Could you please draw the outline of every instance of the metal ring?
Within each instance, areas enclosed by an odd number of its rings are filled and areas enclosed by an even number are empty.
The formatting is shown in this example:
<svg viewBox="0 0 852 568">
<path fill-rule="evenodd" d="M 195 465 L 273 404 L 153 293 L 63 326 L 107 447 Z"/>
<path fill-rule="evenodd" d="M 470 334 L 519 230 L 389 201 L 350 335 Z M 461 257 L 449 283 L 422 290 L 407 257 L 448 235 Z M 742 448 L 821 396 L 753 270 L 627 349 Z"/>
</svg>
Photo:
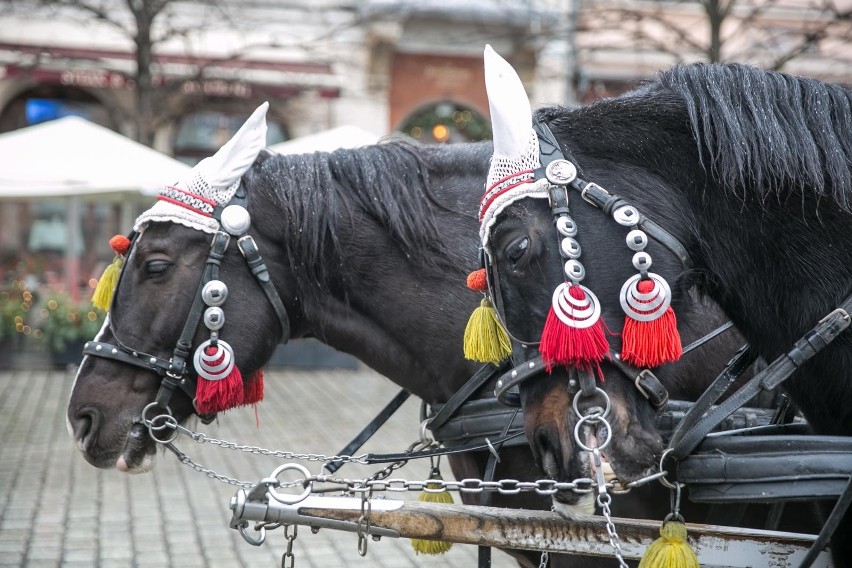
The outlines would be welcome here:
<svg viewBox="0 0 852 568">
<path fill-rule="evenodd" d="M 580 418 L 575 425 L 574 432 L 575 443 L 583 450 L 592 452 L 596 449 L 601 451 L 607 447 L 611 441 L 612 437 L 612 428 L 608 421 L 602 416 L 588 415 Z M 595 425 L 601 421 L 606 427 L 607 436 L 603 443 L 599 443 L 598 448 L 591 448 L 581 441 L 579 434 L 580 427 L 585 421 Z"/>
<path fill-rule="evenodd" d="M 292 505 L 300 502 L 309 496 L 312 491 L 313 481 L 309 481 L 310 477 L 310 473 L 308 469 L 301 464 L 293 463 L 289 463 L 278 467 L 272 472 L 271 477 L 276 479 L 284 472 L 288 470 L 296 470 L 304 476 L 305 481 L 307 481 L 304 491 L 300 494 L 279 493 L 274 487 L 270 486 L 268 488 L 269 495 L 278 502 L 288 505 Z"/>
<path fill-rule="evenodd" d="M 141 414 L 141 418 L 143 422 L 147 426 L 151 421 L 146 416 L 150 409 L 154 407 L 162 407 L 159 403 L 155 402 L 151 402 L 143 408 L 143 410 Z M 171 417 L 172 413 L 170 407 L 166 406 L 165 409 L 167 414 Z M 157 417 L 155 415 L 155 420 Z"/>
<path fill-rule="evenodd" d="M 609 416 L 611 403 L 610 404 L 610 399 L 605 391 L 598 387 L 595 387 L 595 395 L 600 394 L 604 397 L 605 403 L 604 411 L 601 415 L 602 418 Z M 578 401 L 582 394 L 582 391 L 578 391 L 574 397 L 572 402 L 572 406 L 576 415 L 582 419 L 585 416 L 579 411 Z"/>
<path fill-rule="evenodd" d="M 675 490 L 680 487 L 684 487 L 686 485 L 676 481 L 673 483 L 666 479 L 665 475 L 658 478 L 661 484 L 669 489 Z M 668 472 L 663 468 L 663 464 L 666 458 L 673 450 L 673 448 L 667 448 L 662 454 L 660 459 L 659 466 L 659 472 Z"/>
<path fill-rule="evenodd" d="M 577 284 L 572 284 L 572 286 L 578 286 L 585 292 L 588 302 L 587 306 L 580 310 L 571 306 L 571 303 L 578 302 L 567 291 L 569 285 L 566 283 L 562 283 L 555 289 L 552 299 L 552 304 L 555 314 L 562 322 L 571 327 L 581 329 L 590 327 L 598 321 L 601 311 L 601 306 L 596 296 L 587 287 Z M 582 319 L 572 319 L 578 317 Z"/>
<path fill-rule="evenodd" d="M 172 442 L 179 436 L 178 423 L 176 419 L 169 414 L 162 414 L 153 418 L 147 425 L 149 435 L 156 443 L 167 444 Z M 166 438 L 160 438 L 154 433 L 167 428 L 172 428 L 172 432 L 170 436 Z M 163 420 L 163 426 L 155 426 L 155 422 L 159 419 Z"/>
<path fill-rule="evenodd" d="M 224 379 L 231 371 L 234 365 L 233 349 L 228 343 L 220 339 L 217 343 L 217 354 L 208 356 L 205 352 L 206 347 L 211 345 L 211 340 L 207 340 L 200 345 L 195 351 L 193 358 L 193 364 L 198 375 L 205 379 L 212 381 Z M 215 361 L 224 355 L 222 362 L 218 364 L 210 364 L 206 361 Z"/>
<path fill-rule="evenodd" d="M 626 314 L 630 317 L 638 321 L 653 321 L 662 316 L 671 304 L 671 290 L 666 280 L 657 274 L 649 272 L 647 276 L 655 282 L 655 290 L 658 284 L 660 289 L 656 299 L 646 304 L 641 304 L 637 305 L 631 292 L 635 289 L 638 294 L 637 284 L 642 275 L 636 274 L 629 278 L 623 285 L 620 292 L 619 297 L 622 308 Z"/>
<path fill-rule="evenodd" d="M 240 524 L 238 528 L 239 532 L 246 542 L 254 546 L 259 546 L 263 544 L 265 540 L 266 536 L 266 528 L 263 526 L 261 526 L 258 532 L 259 534 L 258 538 L 254 538 L 249 535 L 246 529 L 249 523 L 245 522 Z"/>
</svg>

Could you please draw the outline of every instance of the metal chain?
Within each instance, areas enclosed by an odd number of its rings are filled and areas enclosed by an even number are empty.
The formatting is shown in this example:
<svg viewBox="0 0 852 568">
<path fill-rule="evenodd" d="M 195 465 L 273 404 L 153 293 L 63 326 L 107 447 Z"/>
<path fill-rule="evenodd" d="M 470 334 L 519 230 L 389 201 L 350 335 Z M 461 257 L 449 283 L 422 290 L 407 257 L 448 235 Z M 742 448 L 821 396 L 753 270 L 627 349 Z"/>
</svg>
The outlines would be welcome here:
<svg viewBox="0 0 852 568">
<path fill-rule="evenodd" d="M 281 568 L 294 568 L 295 562 L 295 556 L 293 552 L 293 546 L 298 534 L 298 525 L 288 525 L 283 525 L 284 529 L 284 535 L 287 541 L 287 547 L 285 553 L 282 555 Z M 289 530 L 291 526 L 293 529 L 293 533 L 289 535 Z"/>
<path fill-rule="evenodd" d="M 472 494 L 479 494 L 485 491 L 495 491 L 505 496 L 534 491 L 540 495 L 551 496 L 561 491 L 570 491 L 580 494 L 592 493 L 596 487 L 595 479 L 587 478 L 578 478 L 572 481 L 561 482 L 550 479 L 542 479 L 528 482 L 509 479 L 489 481 L 473 478 L 467 478 L 459 481 L 447 480 L 434 480 L 412 481 L 398 478 L 388 479 L 389 475 L 406 464 L 406 459 L 390 464 L 367 479 L 343 479 L 325 475 L 315 475 L 303 480 L 284 483 L 280 486 L 297 486 L 309 482 L 336 485 L 335 489 L 322 489 L 317 492 L 336 490 L 352 493 L 383 491 L 399 492 L 412 491 L 438 492 L 449 491 Z M 231 442 L 210 437 L 179 425 L 172 425 L 175 429 L 201 444 L 208 443 L 224 448 L 252 454 L 307 461 L 340 461 L 352 463 L 368 464 L 367 454 L 356 456 L 315 454 L 273 450 Z M 257 483 L 240 480 L 221 474 L 196 462 L 170 442 L 158 441 L 175 454 L 181 463 L 211 478 L 224 483 L 246 489 L 252 488 Z M 625 485 L 615 482 L 607 482 L 605 488 L 613 494 L 626 494 L 633 488 L 658 478 L 667 472 L 661 472 Z M 408 452 L 418 451 L 434 444 L 433 440 L 422 438 L 408 447 Z M 145 421 L 150 425 L 159 417 Z"/>
<path fill-rule="evenodd" d="M 624 559 L 619 538 L 616 531 L 616 528 L 612 520 L 610 508 L 611 496 L 605 492 L 601 492 L 597 498 L 597 503 L 601 508 L 606 521 L 606 528 L 609 538 L 610 543 L 614 550 L 614 554 L 619 564 L 619 568 L 629 568 Z"/>
<path fill-rule="evenodd" d="M 340 455 L 328 455 L 308 453 L 299 453 L 288 451 L 266 449 L 261 447 L 239 444 L 225 440 L 209 437 L 203 433 L 193 431 L 183 426 L 177 425 L 178 430 L 200 444 L 206 443 L 224 448 L 251 454 L 273 457 L 288 460 L 315 461 L 321 462 L 336 461 L 351 463 L 368 464 L 368 454 L 362 454 L 358 456 Z"/>
<path fill-rule="evenodd" d="M 369 533 L 371 522 L 370 518 L 373 492 L 372 489 L 368 492 L 361 493 L 361 510 L 359 518 L 357 522 L 357 528 L 358 542 L 357 549 L 360 556 L 366 556 L 368 549 L 368 542 L 367 537 Z"/>
</svg>

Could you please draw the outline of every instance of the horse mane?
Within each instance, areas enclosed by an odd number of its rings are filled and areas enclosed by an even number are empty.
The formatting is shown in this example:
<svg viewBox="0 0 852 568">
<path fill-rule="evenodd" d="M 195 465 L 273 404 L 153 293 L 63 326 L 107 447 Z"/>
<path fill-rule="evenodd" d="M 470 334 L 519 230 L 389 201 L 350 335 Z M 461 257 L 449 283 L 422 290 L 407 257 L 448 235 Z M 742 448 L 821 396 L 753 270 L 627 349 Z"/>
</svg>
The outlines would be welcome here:
<svg viewBox="0 0 852 568">
<path fill-rule="evenodd" d="M 852 209 L 850 165 L 852 158 L 852 91 L 840 86 L 772 71 L 766 71 L 740 64 L 713 65 L 701 63 L 675 67 L 660 74 L 659 83 L 662 88 L 673 93 L 685 103 L 702 164 L 718 182 L 730 189 L 753 192 L 763 201 L 770 196 L 782 198 L 781 192 L 790 190 L 811 191 L 819 197 L 830 197 L 845 211 Z"/>
<path fill-rule="evenodd" d="M 321 281 L 337 269 L 337 263 L 330 263 L 341 247 L 340 223 L 355 223 L 355 215 L 366 215 L 387 232 L 406 256 L 426 264 L 461 266 L 463 261 L 436 222 L 436 210 L 453 211 L 452 205 L 445 204 L 434 195 L 432 175 L 456 173 L 466 157 L 469 169 L 474 153 L 431 146 L 422 146 L 395 138 L 377 145 L 294 156 L 270 155 L 256 164 L 247 177 L 252 193 L 258 191 L 280 211 L 281 236 L 289 261 L 301 276 Z M 480 161 L 485 172 L 488 150 L 482 148 Z"/>
</svg>

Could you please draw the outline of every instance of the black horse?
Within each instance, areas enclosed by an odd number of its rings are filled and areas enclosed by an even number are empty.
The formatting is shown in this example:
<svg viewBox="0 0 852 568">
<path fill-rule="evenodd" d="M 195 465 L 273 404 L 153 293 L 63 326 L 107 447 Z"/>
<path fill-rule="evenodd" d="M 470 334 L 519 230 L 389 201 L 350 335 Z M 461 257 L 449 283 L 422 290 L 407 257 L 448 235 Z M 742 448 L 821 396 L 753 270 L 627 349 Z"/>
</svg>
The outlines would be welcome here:
<svg viewBox="0 0 852 568">
<path fill-rule="evenodd" d="M 468 315 L 480 299 L 463 286 L 465 275 L 476 266 L 475 211 L 491 151 L 490 143 L 424 147 L 391 142 L 359 149 L 285 157 L 262 151 L 241 177 L 253 235 L 286 312 L 286 336 L 263 290 L 232 243 L 220 264 L 219 277 L 231 292 L 223 307 L 226 320 L 219 337 L 231 345 L 244 378 L 266 363 L 279 341 L 310 336 L 355 356 L 430 404 L 445 402 L 479 367 L 463 359 L 461 341 Z M 108 323 L 97 340 L 165 360 L 171 357 L 191 310 L 210 247 L 210 234 L 172 222 L 151 222 L 137 239 L 127 257 L 111 307 Z M 87 356 L 79 369 L 66 414 L 73 437 L 85 458 L 94 466 L 138 473 L 152 467 L 156 448 L 140 421 L 143 409 L 156 398 L 162 379 L 155 371 L 109 358 Z M 693 399 L 712 376 L 699 355 L 684 362 L 681 371 L 692 380 L 679 382 L 673 373 L 662 373 L 673 398 Z M 541 477 L 526 446 L 505 448 L 494 478 L 533 480 Z M 616 514 L 657 518 L 668 499 L 638 491 L 620 499 Z M 487 451 L 451 457 L 452 470 L 458 479 L 483 477 Z M 518 496 L 494 495 L 496 506 L 549 509 L 550 499 L 527 492 Z M 174 417 L 182 422 L 194 415 L 193 401 L 178 388 L 168 405 Z M 552 566 L 593 566 L 596 560 L 552 556 Z M 703 355 L 721 365 L 735 345 L 727 344 Z M 193 347 L 208 339 L 210 332 L 201 324 L 191 330 Z M 650 428 L 654 412 L 643 408 L 637 411 L 643 429 Z M 712 327 L 716 320 L 697 318 L 693 337 Z M 538 556 L 519 553 L 520 560 L 537 566 Z M 479 393 L 482 397 L 493 391 L 493 383 Z M 478 497 L 465 494 L 465 501 L 476 503 Z"/>
<path fill-rule="evenodd" d="M 760 356 L 769 362 L 788 351 L 800 337 L 840 304 L 852 290 L 852 136 L 852 92 L 844 87 L 736 64 L 718 65 L 697 64 L 677 67 L 661 73 L 658 79 L 622 96 L 573 110 L 555 107 L 537 110 L 533 119 L 549 127 L 564 157 L 577 166 L 578 177 L 626 200 L 683 244 L 692 264 L 686 269 L 679 258 L 652 238 L 646 249 L 653 260 L 653 269 L 670 283 L 678 326 L 688 325 L 694 316 L 685 304 L 690 288 L 717 302 Z M 504 209 L 493 228 L 490 243 L 495 274 L 499 280 L 508 328 L 518 337 L 539 338 L 555 286 L 565 279 L 558 250 L 543 244 L 557 239 L 547 199 L 519 199 Z M 603 319 L 613 334 L 609 341 L 618 352 L 624 316 L 618 296 L 623 283 L 637 272 L 625 243 L 626 229 L 569 188 L 570 215 L 576 222 L 586 276 L 583 282 L 600 300 Z M 797 371 L 783 386 L 818 434 L 852 436 L 852 335 L 847 331 Z M 550 376 L 522 385 L 528 438 L 544 440 L 545 451 L 568 458 L 558 463 L 563 475 L 575 475 L 577 449 L 571 435 L 572 407 L 568 396 L 552 397 L 564 377 L 556 371 Z M 613 440 L 606 456 L 619 478 L 631 479 L 657 464 L 664 446 L 660 437 L 645 425 L 638 431 L 628 419 L 636 407 L 637 394 L 608 379 L 599 387 L 614 390 Z M 852 555 L 849 521 L 845 521 L 831 545 L 837 565 L 846 565 Z M 518 355 L 528 359 L 538 354 L 532 345 Z"/>
</svg>

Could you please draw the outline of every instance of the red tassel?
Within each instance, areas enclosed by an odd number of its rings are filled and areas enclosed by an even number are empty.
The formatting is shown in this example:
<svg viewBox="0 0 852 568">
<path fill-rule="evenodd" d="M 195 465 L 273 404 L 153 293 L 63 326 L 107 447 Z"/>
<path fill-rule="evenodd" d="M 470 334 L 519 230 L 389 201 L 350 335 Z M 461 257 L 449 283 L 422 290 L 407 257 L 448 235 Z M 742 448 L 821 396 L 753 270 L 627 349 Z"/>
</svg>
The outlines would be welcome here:
<svg viewBox="0 0 852 568">
<path fill-rule="evenodd" d="M 609 352 L 609 347 L 600 318 L 591 327 L 577 328 L 568 325 L 561 321 L 551 305 L 544 327 L 539 348 L 543 358 L 543 362 L 549 367 L 560 364 L 573 367 L 590 369 L 596 367 Z M 567 289 L 572 297 L 579 300 L 585 299 L 586 295 L 581 286 L 571 286 Z"/>
<path fill-rule="evenodd" d="M 241 373 L 235 365 L 228 376 L 220 380 L 211 381 L 199 376 L 197 385 L 195 405 L 199 414 L 211 414 L 229 409 L 242 404 L 244 399 L 244 388 Z M 211 346 L 206 349 L 207 354 L 215 354 L 215 348 Z"/>
<path fill-rule="evenodd" d="M 251 375 L 245 383 L 244 388 L 243 405 L 249 405 L 257 403 L 263 399 L 264 393 L 264 375 L 262 369 L 259 369 Z"/>
<path fill-rule="evenodd" d="M 659 318 L 651 321 L 638 321 L 626 315 L 622 335 L 622 350 L 621 357 L 624 362 L 639 367 L 656 367 L 665 363 L 676 361 L 682 356 L 682 349 L 681 340 L 677 327 L 676 315 L 670 305 Z M 637 287 L 638 292 L 645 294 L 649 293 L 653 288 L 654 284 L 652 280 L 648 279 L 638 282 Z"/>
</svg>

